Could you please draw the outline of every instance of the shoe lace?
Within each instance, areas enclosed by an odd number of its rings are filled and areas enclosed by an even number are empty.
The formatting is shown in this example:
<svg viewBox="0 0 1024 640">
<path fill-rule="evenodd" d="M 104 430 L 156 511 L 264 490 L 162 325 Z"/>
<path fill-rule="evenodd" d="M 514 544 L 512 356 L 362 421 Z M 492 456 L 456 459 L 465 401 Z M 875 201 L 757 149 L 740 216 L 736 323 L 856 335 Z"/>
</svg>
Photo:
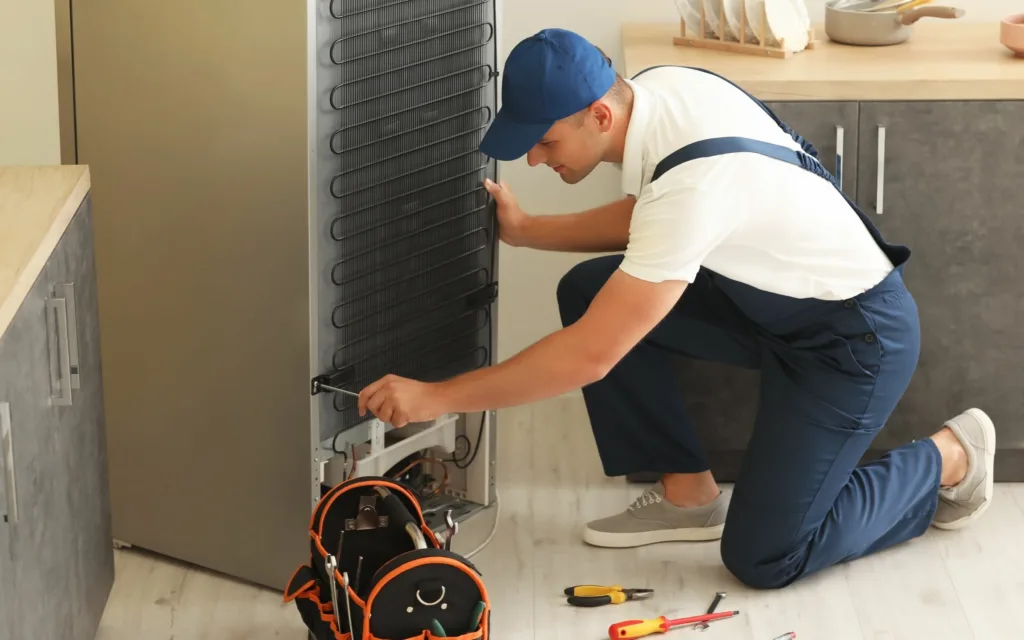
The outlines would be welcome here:
<svg viewBox="0 0 1024 640">
<path fill-rule="evenodd" d="M 662 502 L 663 498 L 660 494 L 650 489 L 647 489 L 630 505 L 629 510 L 634 510 L 642 508 Z"/>
</svg>

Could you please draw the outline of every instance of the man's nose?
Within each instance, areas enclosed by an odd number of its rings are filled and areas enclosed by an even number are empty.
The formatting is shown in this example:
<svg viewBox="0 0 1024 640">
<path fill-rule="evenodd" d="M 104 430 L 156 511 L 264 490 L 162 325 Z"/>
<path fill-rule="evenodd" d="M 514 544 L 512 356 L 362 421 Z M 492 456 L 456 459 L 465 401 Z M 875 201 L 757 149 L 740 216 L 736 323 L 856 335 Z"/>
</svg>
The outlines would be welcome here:
<svg viewBox="0 0 1024 640">
<path fill-rule="evenodd" d="M 543 159 L 541 150 L 536 146 L 529 151 L 527 155 L 527 160 L 530 167 L 535 167 L 542 163 Z"/>
</svg>

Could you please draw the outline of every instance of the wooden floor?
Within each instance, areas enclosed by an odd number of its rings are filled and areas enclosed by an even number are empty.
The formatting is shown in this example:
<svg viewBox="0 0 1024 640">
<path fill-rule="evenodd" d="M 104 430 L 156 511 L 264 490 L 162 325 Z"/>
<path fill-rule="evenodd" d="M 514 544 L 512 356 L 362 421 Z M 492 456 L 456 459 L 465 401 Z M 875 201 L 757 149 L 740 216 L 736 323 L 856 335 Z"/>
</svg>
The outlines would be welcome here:
<svg viewBox="0 0 1024 640">
<path fill-rule="evenodd" d="M 703 613 L 717 590 L 728 593 L 719 609 L 740 609 L 739 617 L 712 624 L 702 639 L 771 640 L 791 630 L 802 640 L 908 639 L 993 640 L 1024 639 L 1024 485 L 997 485 L 995 502 L 986 516 L 970 528 L 959 532 L 932 531 L 907 545 L 827 571 L 781 591 L 761 592 L 742 587 L 721 565 L 717 543 L 679 543 L 629 550 L 608 550 L 586 547 L 579 538 L 584 521 L 617 511 L 638 495 L 638 487 L 603 477 L 580 399 L 561 399 L 505 412 L 499 421 L 501 527 L 491 544 L 475 557 L 493 601 L 495 640 L 545 639 L 600 640 L 613 622 L 632 618 Z M 293 605 L 282 605 L 279 593 L 258 589 L 131 550 L 118 551 L 116 583 L 98 636 L 99 640 L 248 640 L 272 638 L 307 639 Z M 655 588 L 654 600 L 596 609 L 574 609 L 564 604 L 563 587 L 581 582 Z M 680 630 L 663 637 L 693 637 L 694 631 Z"/>
</svg>

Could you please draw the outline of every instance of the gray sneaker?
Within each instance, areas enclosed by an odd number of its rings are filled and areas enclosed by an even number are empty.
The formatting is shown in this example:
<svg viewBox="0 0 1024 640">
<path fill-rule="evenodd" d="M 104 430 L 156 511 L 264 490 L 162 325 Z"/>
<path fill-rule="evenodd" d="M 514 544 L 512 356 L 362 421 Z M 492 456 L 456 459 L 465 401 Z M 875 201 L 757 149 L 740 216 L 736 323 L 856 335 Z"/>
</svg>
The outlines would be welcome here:
<svg viewBox="0 0 1024 640">
<path fill-rule="evenodd" d="M 723 493 L 707 505 L 694 508 L 680 508 L 665 500 L 663 487 L 660 482 L 636 499 L 623 513 L 588 523 L 584 532 L 584 541 L 595 546 L 621 548 L 676 541 L 704 541 L 721 539 L 728 505 Z"/>
<path fill-rule="evenodd" d="M 956 436 L 966 451 L 968 468 L 964 479 L 957 485 L 940 489 L 938 506 L 932 523 L 936 528 L 948 530 L 960 529 L 979 517 L 987 510 L 991 503 L 994 486 L 994 457 L 996 449 L 996 434 L 992 420 L 980 409 L 972 408 L 945 423 Z"/>
</svg>

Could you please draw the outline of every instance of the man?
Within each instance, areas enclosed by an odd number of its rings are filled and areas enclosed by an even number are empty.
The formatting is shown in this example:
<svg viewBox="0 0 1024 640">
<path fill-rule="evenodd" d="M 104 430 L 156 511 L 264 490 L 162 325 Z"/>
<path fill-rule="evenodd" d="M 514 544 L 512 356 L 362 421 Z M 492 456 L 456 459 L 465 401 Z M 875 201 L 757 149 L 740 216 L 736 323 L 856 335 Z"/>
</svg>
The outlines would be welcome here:
<svg viewBox="0 0 1024 640">
<path fill-rule="evenodd" d="M 501 238 L 509 244 L 550 250 L 623 253 L 584 261 L 564 276 L 556 291 L 564 328 L 502 363 L 434 385 L 388 376 L 362 390 L 359 408 L 397 426 L 451 412 L 471 412 L 533 402 L 582 387 L 605 473 L 615 476 L 654 470 L 664 479 L 620 514 L 588 524 L 584 539 L 594 545 L 625 547 L 665 541 L 720 539 L 724 565 L 742 581 L 757 588 L 778 588 L 822 569 L 919 536 L 930 526 L 958 529 L 982 514 L 992 497 L 995 434 L 991 420 L 977 408 L 951 418 L 929 438 L 904 445 L 872 464 L 857 465 L 906 389 L 917 364 L 920 342 L 917 308 L 901 277 L 910 250 L 886 243 L 868 219 L 845 198 L 805 146 L 752 97 L 713 73 L 677 67 L 651 68 L 631 80 L 622 79 L 599 50 L 575 33 L 551 28 L 522 41 L 510 54 L 502 78 L 503 105 L 482 143 L 483 152 L 502 161 L 526 156 L 531 166 L 547 165 L 571 185 L 582 181 L 601 161 L 621 165 L 624 199 L 572 215 L 527 216 L 506 184 L 485 184 L 496 201 Z M 760 410 L 732 497 L 727 502 L 712 477 L 667 357 L 671 352 L 760 370 Z"/>
</svg>

